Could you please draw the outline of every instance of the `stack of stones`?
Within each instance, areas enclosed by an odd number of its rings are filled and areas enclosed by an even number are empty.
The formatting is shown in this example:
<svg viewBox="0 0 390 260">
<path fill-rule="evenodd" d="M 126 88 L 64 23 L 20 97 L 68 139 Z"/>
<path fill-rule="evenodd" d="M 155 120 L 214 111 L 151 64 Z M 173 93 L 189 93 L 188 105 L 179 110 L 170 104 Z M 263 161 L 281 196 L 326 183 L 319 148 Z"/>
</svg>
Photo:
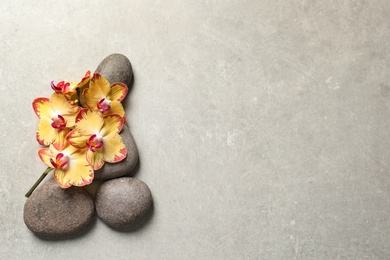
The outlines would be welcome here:
<svg viewBox="0 0 390 260">
<path fill-rule="evenodd" d="M 57 239 L 76 235 L 90 225 L 96 213 L 100 219 L 113 228 L 122 229 L 127 228 L 136 222 L 146 214 L 152 205 L 152 196 L 149 187 L 143 182 L 131 177 L 123 177 L 131 172 L 138 163 L 138 150 L 129 128 L 125 125 L 120 134 L 127 148 L 127 156 L 123 161 L 113 164 L 106 163 L 101 169 L 95 172 L 95 179 L 103 182 L 98 188 L 93 199 L 85 188 L 73 186 L 67 189 L 61 188 L 54 179 L 46 182 L 34 192 L 27 200 L 24 207 L 24 222 L 31 231 L 40 237 Z M 121 82 L 130 87 L 132 76 L 132 67 L 130 62 L 123 54 L 112 54 L 104 59 L 95 71 L 105 77 L 110 83 Z"/>
</svg>

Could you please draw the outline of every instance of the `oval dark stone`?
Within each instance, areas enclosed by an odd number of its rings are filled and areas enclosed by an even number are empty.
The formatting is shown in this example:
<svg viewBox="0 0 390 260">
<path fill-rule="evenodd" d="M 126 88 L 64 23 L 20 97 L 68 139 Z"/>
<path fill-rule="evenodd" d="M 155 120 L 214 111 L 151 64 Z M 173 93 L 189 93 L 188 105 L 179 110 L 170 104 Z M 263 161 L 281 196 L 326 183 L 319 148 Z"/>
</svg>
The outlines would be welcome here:
<svg viewBox="0 0 390 260">
<path fill-rule="evenodd" d="M 127 57 L 122 54 L 115 53 L 106 57 L 100 64 L 97 68 L 96 72 L 102 75 L 112 84 L 118 82 L 124 83 L 129 87 L 132 77 L 132 67 L 131 63 Z"/>
<path fill-rule="evenodd" d="M 107 181 L 101 185 L 97 191 L 95 199 L 96 211 L 99 217 L 108 225 L 117 228 L 127 227 L 136 222 L 146 214 L 151 206 L 152 202 L 152 196 L 149 187 L 143 182 L 137 179 L 129 177 L 124 177 Z"/>
<path fill-rule="evenodd" d="M 45 183 L 33 192 L 31 196 L 26 201 L 24 207 L 24 221 L 27 227 L 34 233 L 39 236 L 46 238 L 60 238 L 75 234 L 81 231 L 90 224 L 95 214 L 94 203 L 87 191 L 83 188 L 73 186 L 63 190 L 54 179 Z"/>
<path fill-rule="evenodd" d="M 132 135 L 128 127 L 125 124 L 120 134 L 125 145 L 127 150 L 127 154 L 126 158 L 121 161 L 117 163 L 105 163 L 102 168 L 94 172 L 94 178 L 97 180 L 105 180 L 114 178 L 122 176 L 128 174 L 136 165 L 138 161 L 138 150 L 136 144 Z"/>
</svg>

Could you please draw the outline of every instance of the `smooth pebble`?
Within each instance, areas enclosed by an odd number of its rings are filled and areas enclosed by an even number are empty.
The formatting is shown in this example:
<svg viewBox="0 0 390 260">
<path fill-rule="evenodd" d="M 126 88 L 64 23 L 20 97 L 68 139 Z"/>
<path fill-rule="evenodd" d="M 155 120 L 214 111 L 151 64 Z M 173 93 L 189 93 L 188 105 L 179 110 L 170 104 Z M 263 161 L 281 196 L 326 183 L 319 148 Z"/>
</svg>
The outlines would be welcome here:
<svg viewBox="0 0 390 260">
<path fill-rule="evenodd" d="M 106 57 L 99 65 L 96 70 L 96 72 L 102 75 L 112 84 L 118 82 L 124 83 L 130 88 L 131 79 L 133 74 L 131 62 L 127 57 L 122 54 L 115 53 Z"/>
<path fill-rule="evenodd" d="M 152 196 L 149 187 L 143 182 L 137 179 L 129 177 L 124 177 L 107 181 L 102 184 L 97 191 L 95 199 L 95 203 L 97 215 L 108 225 L 117 228 L 127 227 L 136 222 L 145 215 L 151 206 L 152 202 Z"/>
<path fill-rule="evenodd" d="M 94 202 L 88 193 L 84 188 L 71 186 L 70 188 L 64 189 L 59 186 L 55 180 L 50 180 L 34 191 L 26 201 L 24 207 L 24 221 L 27 227 L 34 233 L 39 236 L 47 238 L 60 238 L 78 233 L 90 224 L 95 214 Z"/>
</svg>

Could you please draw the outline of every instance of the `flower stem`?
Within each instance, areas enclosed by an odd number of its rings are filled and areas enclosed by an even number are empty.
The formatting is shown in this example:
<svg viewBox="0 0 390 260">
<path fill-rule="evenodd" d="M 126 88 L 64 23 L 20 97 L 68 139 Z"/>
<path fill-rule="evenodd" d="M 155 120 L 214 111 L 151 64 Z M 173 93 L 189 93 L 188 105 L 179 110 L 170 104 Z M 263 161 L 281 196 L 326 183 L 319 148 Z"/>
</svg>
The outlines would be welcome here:
<svg viewBox="0 0 390 260">
<path fill-rule="evenodd" d="M 37 187 L 47 175 L 49 172 L 53 170 L 53 168 L 49 167 L 42 173 L 42 175 L 40 177 L 31 188 L 24 196 L 28 198 Z"/>
</svg>

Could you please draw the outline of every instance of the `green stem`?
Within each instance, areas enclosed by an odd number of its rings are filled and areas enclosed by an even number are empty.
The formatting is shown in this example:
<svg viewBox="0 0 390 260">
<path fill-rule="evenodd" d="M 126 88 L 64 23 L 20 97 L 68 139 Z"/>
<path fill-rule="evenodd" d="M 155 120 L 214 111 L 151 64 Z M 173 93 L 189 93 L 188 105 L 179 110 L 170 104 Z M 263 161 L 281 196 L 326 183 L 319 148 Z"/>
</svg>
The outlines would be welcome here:
<svg viewBox="0 0 390 260">
<path fill-rule="evenodd" d="M 42 173 L 42 175 L 40 177 L 31 188 L 24 196 L 28 198 L 37 187 L 47 175 L 49 172 L 53 170 L 53 168 L 49 167 Z"/>
</svg>

